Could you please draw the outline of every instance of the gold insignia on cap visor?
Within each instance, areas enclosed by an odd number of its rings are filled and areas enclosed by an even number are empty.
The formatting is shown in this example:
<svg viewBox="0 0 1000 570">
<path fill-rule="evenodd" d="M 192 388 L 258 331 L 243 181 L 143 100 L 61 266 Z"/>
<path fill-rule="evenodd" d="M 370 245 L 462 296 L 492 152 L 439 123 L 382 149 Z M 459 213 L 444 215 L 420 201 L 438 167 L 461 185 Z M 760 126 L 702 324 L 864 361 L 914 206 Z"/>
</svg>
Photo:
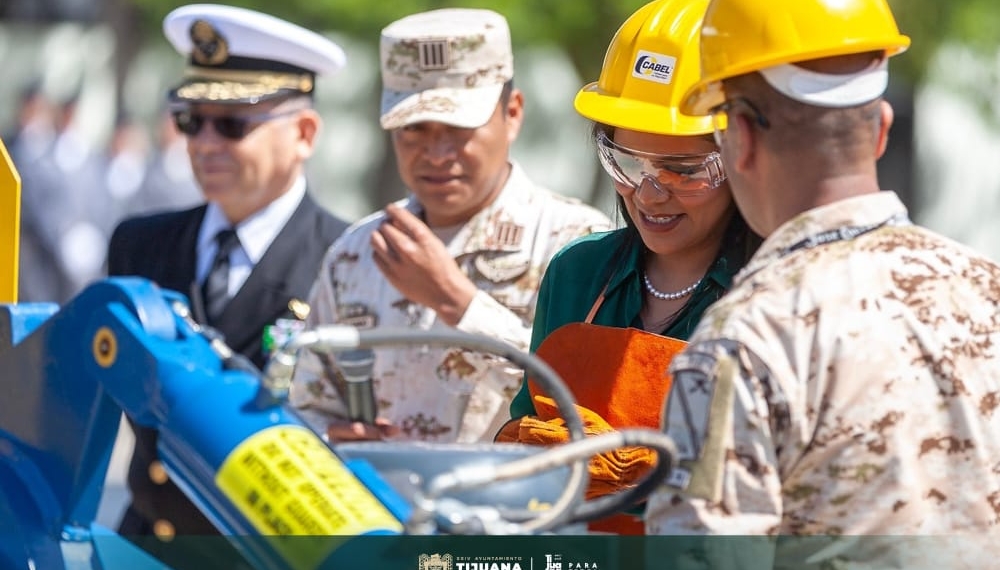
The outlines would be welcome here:
<svg viewBox="0 0 1000 570">
<path fill-rule="evenodd" d="M 180 99 L 215 101 L 247 100 L 270 96 L 282 90 L 292 90 L 308 93 L 313 90 L 314 82 L 312 77 L 304 74 L 272 73 L 191 67 L 184 74 L 191 82 L 177 89 L 176 94 Z"/>
<path fill-rule="evenodd" d="M 218 65 L 224 63 L 229 57 L 228 43 L 225 39 L 209 22 L 200 19 L 193 22 L 190 29 L 190 36 L 193 44 L 192 59 L 197 63 L 203 65 Z"/>
</svg>

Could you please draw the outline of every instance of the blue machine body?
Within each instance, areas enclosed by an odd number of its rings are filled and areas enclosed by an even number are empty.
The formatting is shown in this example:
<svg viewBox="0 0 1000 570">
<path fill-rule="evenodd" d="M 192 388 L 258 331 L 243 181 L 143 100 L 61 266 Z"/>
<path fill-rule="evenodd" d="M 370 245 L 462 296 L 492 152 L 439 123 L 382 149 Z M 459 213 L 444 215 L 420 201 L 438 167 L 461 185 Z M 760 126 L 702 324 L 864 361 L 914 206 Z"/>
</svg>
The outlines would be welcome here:
<svg viewBox="0 0 1000 570">
<path fill-rule="evenodd" d="M 172 477 L 223 533 L 236 537 L 269 534 L 218 487 L 217 476 L 236 449 L 273 428 L 306 430 L 302 421 L 279 399 L 266 397 L 256 370 L 244 368 L 229 369 L 206 337 L 185 317 L 186 299 L 142 279 L 115 278 L 92 285 L 59 312 L 54 305 L 7 305 L 2 307 L 0 343 L 0 567 L 19 570 L 33 568 L 162 568 L 126 541 L 91 523 L 95 518 L 122 411 L 141 424 L 160 431 L 159 453 Z M 331 461 L 345 466 L 356 484 L 363 486 L 397 523 L 363 529 L 362 534 L 398 533 L 408 515 L 408 504 L 362 460 L 342 461 L 323 443 Z M 241 550 L 254 568 L 293 568 L 284 553 L 263 541 L 248 541 Z M 128 559 L 127 565 L 107 566 L 101 545 L 120 563 Z"/>
</svg>

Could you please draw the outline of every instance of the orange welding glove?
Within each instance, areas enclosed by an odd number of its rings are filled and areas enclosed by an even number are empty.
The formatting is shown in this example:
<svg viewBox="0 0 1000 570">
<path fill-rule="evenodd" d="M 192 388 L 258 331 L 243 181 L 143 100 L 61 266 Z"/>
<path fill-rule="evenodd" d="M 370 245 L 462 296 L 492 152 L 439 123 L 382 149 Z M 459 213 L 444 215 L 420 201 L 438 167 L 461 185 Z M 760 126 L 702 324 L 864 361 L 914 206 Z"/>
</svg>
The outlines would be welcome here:
<svg viewBox="0 0 1000 570">
<path fill-rule="evenodd" d="M 644 447 L 631 446 L 602 453 L 591 457 L 588 466 L 590 481 L 586 494 L 587 499 L 603 496 L 635 485 L 656 463 L 656 452 Z M 513 442 L 546 446 L 569 442 L 569 433 L 563 418 L 558 415 L 558 410 L 551 398 L 539 395 L 533 398 L 538 416 L 528 416 L 507 423 L 495 439 L 499 442 Z M 585 436 L 591 436 L 615 431 L 598 413 L 577 404 L 577 410 L 583 422 Z"/>
</svg>

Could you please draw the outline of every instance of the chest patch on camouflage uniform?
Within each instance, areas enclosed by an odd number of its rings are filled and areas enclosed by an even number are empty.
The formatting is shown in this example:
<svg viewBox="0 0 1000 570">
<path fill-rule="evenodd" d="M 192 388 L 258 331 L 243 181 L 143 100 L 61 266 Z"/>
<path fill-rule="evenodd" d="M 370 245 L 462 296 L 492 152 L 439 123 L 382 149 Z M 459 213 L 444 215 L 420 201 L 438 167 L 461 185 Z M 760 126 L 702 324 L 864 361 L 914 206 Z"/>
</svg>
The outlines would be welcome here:
<svg viewBox="0 0 1000 570">
<path fill-rule="evenodd" d="M 371 308 L 366 305 L 359 303 L 347 304 L 338 306 L 338 324 L 349 325 L 361 329 L 374 328 L 378 323 L 378 316 Z"/>
<path fill-rule="evenodd" d="M 531 268 L 531 260 L 518 255 L 504 252 L 500 253 L 486 252 L 477 255 L 473 261 L 473 265 L 481 277 L 488 281 L 495 283 L 501 283 L 513 281 L 525 274 Z"/>
</svg>

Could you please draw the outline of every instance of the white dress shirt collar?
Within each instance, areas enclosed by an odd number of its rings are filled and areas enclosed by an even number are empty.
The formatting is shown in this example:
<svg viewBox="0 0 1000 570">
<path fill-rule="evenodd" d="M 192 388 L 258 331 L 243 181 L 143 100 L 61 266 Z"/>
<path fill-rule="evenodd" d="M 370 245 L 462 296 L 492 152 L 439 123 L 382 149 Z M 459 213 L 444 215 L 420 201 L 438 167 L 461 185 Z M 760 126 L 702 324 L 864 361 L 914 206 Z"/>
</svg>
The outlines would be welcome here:
<svg viewBox="0 0 1000 570">
<path fill-rule="evenodd" d="M 246 274 L 258 263 L 279 233 L 291 217 L 303 199 L 306 189 L 305 179 L 299 176 L 290 190 L 264 208 L 245 219 L 235 227 L 241 245 L 231 255 L 231 265 L 233 269 L 243 266 L 247 269 Z M 201 282 L 207 273 L 216 249 L 215 234 L 231 226 L 218 204 L 209 203 L 199 231 L 197 243 L 198 262 L 197 279 Z"/>
</svg>

